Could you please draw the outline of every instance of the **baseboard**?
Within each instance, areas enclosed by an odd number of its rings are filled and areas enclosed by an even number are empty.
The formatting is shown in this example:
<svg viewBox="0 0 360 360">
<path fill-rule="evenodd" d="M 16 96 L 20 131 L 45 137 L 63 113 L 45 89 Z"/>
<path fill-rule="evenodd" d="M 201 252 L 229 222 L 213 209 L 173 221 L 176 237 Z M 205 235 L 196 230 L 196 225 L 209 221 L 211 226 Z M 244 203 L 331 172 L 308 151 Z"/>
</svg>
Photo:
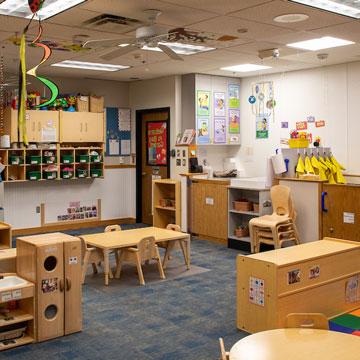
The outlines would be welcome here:
<svg viewBox="0 0 360 360">
<path fill-rule="evenodd" d="M 197 237 L 201 240 L 204 240 L 219 244 L 226 245 L 227 245 L 227 239 L 223 239 L 209 236 L 201 234 L 196 234 L 192 233 L 192 235 Z"/>
<path fill-rule="evenodd" d="M 80 223 L 78 222 L 73 224 L 69 223 L 63 224 L 53 225 L 37 227 L 32 228 L 14 229 L 12 231 L 13 236 L 26 235 L 30 235 L 42 233 L 61 231 L 70 230 L 74 230 L 84 228 L 100 227 L 103 226 L 119 224 L 132 224 L 136 223 L 136 218 L 120 218 L 116 219 L 82 222 Z"/>
</svg>

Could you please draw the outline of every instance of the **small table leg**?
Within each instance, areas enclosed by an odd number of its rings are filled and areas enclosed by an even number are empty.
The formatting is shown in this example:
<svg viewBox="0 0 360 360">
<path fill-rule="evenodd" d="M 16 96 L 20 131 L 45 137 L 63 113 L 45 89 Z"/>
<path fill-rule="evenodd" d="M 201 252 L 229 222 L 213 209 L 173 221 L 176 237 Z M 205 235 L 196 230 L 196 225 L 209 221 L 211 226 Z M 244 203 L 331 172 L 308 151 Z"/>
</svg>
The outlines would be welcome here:
<svg viewBox="0 0 360 360">
<path fill-rule="evenodd" d="M 103 250 L 104 262 L 104 266 L 105 284 L 106 286 L 109 285 L 109 254 L 109 250 L 105 249 Z"/>
</svg>

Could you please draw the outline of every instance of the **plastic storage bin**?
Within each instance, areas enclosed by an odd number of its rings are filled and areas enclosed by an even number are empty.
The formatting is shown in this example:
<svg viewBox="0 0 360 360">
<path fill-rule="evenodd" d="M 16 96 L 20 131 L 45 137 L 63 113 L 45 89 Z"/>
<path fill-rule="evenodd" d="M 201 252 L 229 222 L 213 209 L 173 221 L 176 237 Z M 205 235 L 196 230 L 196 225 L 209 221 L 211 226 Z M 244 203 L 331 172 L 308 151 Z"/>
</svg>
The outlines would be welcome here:
<svg viewBox="0 0 360 360">
<path fill-rule="evenodd" d="M 102 170 L 100 169 L 91 169 L 91 177 L 94 178 L 101 177 L 102 175 Z"/>
<path fill-rule="evenodd" d="M 76 171 L 78 179 L 79 178 L 84 178 L 88 177 L 88 171 L 85 169 L 77 169 Z"/>
<path fill-rule="evenodd" d="M 44 154 L 43 159 L 43 163 L 46 164 L 55 164 L 57 159 L 56 160 L 56 156 L 45 156 Z"/>
<path fill-rule="evenodd" d="M 88 163 L 89 161 L 89 155 L 87 154 L 81 154 L 77 156 L 77 161 L 80 163 Z"/>
<path fill-rule="evenodd" d="M 53 180 L 57 178 L 57 172 L 55 171 L 44 171 L 43 174 L 43 178 L 47 180 Z"/>
<path fill-rule="evenodd" d="M 65 164 L 70 164 L 74 162 L 74 158 L 73 155 L 62 155 L 61 158 L 62 163 Z"/>
<path fill-rule="evenodd" d="M 41 179 L 41 172 L 39 171 L 28 171 L 26 174 L 27 179 L 33 181 L 37 181 Z"/>
<path fill-rule="evenodd" d="M 23 164 L 24 161 L 22 156 L 14 155 L 10 155 L 9 158 L 9 164 L 12 165 L 19 165 Z"/>
<path fill-rule="evenodd" d="M 90 155 L 91 161 L 91 162 L 96 163 L 100 163 L 101 161 L 101 155 Z"/>
<path fill-rule="evenodd" d="M 27 163 L 32 165 L 36 165 L 41 164 L 41 156 L 39 155 L 31 155 L 27 157 Z"/>
<path fill-rule="evenodd" d="M 74 175 L 74 174 L 73 170 L 69 171 L 71 170 L 62 170 L 61 173 L 61 178 L 65 179 L 69 179 L 73 177 Z"/>
</svg>

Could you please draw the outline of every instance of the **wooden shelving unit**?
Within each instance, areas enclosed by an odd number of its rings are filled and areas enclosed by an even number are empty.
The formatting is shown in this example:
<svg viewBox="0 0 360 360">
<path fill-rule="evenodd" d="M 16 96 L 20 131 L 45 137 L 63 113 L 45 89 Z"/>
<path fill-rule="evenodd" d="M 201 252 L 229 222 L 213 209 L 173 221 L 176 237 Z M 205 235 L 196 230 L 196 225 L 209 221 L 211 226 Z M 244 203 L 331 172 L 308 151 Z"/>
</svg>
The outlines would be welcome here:
<svg viewBox="0 0 360 360">
<path fill-rule="evenodd" d="M 0 341 L 0 351 L 35 342 L 35 324 L 34 320 L 35 312 L 35 307 L 34 298 L 35 288 L 33 284 L 28 282 L 21 286 L 18 286 L 1 289 L 0 293 L 0 303 L 2 307 L 7 305 L 10 301 L 16 301 L 17 309 L 11 310 L 5 315 L 0 314 L 0 336 L 16 325 L 20 328 L 25 328 L 25 331 L 21 337 Z M 6 302 L 1 300 L 7 298 Z"/>
<path fill-rule="evenodd" d="M 0 149 L 0 155 L 1 161 L 5 168 L 1 176 L 4 182 L 8 183 L 28 181 L 79 179 L 86 178 L 104 178 L 104 143 L 95 143 L 93 144 L 72 144 L 67 146 L 63 144 L 57 144 L 55 149 L 31 149 L 27 148 L 15 149 Z M 63 170 L 66 168 L 71 168 L 72 172 L 69 177 L 64 176 Z M 44 171 L 51 165 L 57 166 L 51 174 Z M 51 160 L 44 155 L 49 152 L 52 152 L 55 159 Z M 99 157 L 91 156 L 92 151 L 98 152 Z M 63 159 L 67 156 L 67 160 Z"/>
<path fill-rule="evenodd" d="M 169 179 L 163 179 L 159 180 L 153 180 L 153 222 L 154 226 L 164 228 L 170 223 L 175 224 L 181 226 L 181 208 L 180 185 L 180 181 Z M 175 206 L 162 206 L 161 201 L 166 199 L 173 201 Z"/>
<path fill-rule="evenodd" d="M 230 186 L 228 189 L 228 247 L 237 247 L 239 242 L 250 243 L 250 236 L 237 237 L 234 232 L 237 226 L 244 225 L 248 225 L 251 218 L 273 213 L 272 212 L 270 193 L 269 189 L 254 189 L 235 187 Z M 240 199 L 246 199 L 250 202 L 259 204 L 259 211 L 241 211 L 233 209 L 233 202 Z"/>
<path fill-rule="evenodd" d="M 3 249 L 13 248 L 12 247 L 12 233 L 11 226 L 8 224 L 0 222 L 0 250 Z"/>
</svg>

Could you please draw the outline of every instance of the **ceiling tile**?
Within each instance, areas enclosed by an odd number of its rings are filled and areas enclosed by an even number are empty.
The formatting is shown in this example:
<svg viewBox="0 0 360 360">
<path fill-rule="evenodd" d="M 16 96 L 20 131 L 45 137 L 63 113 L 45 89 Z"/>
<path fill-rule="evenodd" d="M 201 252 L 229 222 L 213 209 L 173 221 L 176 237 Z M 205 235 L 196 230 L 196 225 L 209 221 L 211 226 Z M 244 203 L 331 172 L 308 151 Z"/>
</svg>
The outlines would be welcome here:
<svg viewBox="0 0 360 360">
<path fill-rule="evenodd" d="M 273 0 L 250 0 L 252 1 L 244 0 L 227 0 L 223 1 L 215 0 L 182 0 L 180 5 L 192 9 L 197 9 L 209 11 L 214 13 L 223 15 L 243 9 L 255 6 L 264 3 L 270 2 Z M 180 4 L 179 0 L 160 0 L 165 3 Z"/>
<path fill-rule="evenodd" d="M 338 24 L 353 21 L 351 18 L 316 9 L 306 6 L 285 1 L 276 0 L 272 2 L 236 12 L 231 14 L 233 16 L 239 17 L 244 19 L 251 20 L 261 23 L 271 24 L 293 29 L 302 30 L 309 30 L 326 26 Z M 310 19 L 297 23 L 283 24 L 274 22 L 273 19 L 277 16 L 292 13 L 302 13 L 308 15 Z"/>
<path fill-rule="evenodd" d="M 159 9 L 162 13 L 157 20 L 157 24 L 161 24 L 173 26 L 185 26 L 192 23 L 213 17 L 214 17 L 214 14 L 205 10 L 192 9 L 190 12 L 180 5 L 176 4 L 171 4 L 156 0 L 133 0 L 129 1 L 109 0 L 102 0 L 100 1 L 95 1 L 87 2 L 82 5 L 82 9 L 128 17 L 138 19 L 146 22 L 148 19 L 148 15 L 142 11 L 149 9 Z"/>
<path fill-rule="evenodd" d="M 320 35 L 323 36 L 332 36 L 352 41 L 356 42 L 360 42 L 360 25 L 359 21 L 353 21 L 348 23 L 344 24 L 326 27 L 314 30 Z"/>
<path fill-rule="evenodd" d="M 229 35 L 237 36 L 242 39 L 261 40 L 266 40 L 274 36 L 275 36 L 292 32 L 292 30 L 288 30 L 277 26 L 262 24 L 257 23 L 233 17 L 225 16 L 220 16 L 216 18 L 196 23 L 189 27 L 191 29 L 209 32 L 213 32 L 218 34 Z M 237 30 L 239 29 L 247 29 L 247 33 L 242 33 L 240 34 Z"/>
</svg>

